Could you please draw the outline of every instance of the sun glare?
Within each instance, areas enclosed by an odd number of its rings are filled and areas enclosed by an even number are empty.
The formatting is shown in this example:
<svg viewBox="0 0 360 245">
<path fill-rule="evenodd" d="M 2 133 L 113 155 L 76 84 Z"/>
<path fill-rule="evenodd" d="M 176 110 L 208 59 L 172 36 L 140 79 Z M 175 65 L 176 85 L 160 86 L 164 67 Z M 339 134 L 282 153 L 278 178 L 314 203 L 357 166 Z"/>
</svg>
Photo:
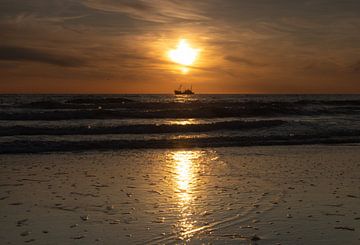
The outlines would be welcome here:
<svg viewBox="0 0 360 245">
<path fill-rule="evenodd" d="M 185 70 L 183 71 L 187 71 L 189 69 L 185 66 L 189 66 L 192 65 L 195 61 L 200 51 L 199 49 L 195 49 L 191 47 L 186 39 L 181 39 L 178 44 L 177 48 L 169 51 L 168 55 L 171 60 L 172 61 L 178 64 L 183 65 Z"/>
</svg>

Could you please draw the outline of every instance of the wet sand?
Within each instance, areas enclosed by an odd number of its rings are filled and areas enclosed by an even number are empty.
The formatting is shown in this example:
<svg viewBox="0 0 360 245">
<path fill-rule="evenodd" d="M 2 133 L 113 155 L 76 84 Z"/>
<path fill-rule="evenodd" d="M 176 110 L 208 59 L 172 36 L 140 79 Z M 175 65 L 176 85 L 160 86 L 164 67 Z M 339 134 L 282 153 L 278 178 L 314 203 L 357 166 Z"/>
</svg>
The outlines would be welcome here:
<svg viewBox="0 0 360 245">
<path fill-rule="evenodd" d="M 24 155 L 0 155 L 0 244 L 175 244 L 324 244 L 360 244 L 360 146 L 349 146 L 284 146 L 172 150 L 133 150 L 109 152 L 63 153 Z"/>
</svg>

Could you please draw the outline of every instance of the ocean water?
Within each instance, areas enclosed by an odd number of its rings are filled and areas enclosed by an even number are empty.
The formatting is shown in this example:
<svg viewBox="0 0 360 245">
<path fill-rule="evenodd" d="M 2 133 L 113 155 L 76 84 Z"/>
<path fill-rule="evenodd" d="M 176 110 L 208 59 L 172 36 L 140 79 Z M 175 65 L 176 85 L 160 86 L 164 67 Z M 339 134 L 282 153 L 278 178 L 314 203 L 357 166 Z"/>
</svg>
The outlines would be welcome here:
<svg viewBox="0 0 360 245">
<path fill-rule="evenodd" d="M 360 95 L 198 95 L 186 96 L 164 95 L 0 95 L 0 153 L 17 153 L 96 150 L 106 150 L 148 148 L 185 148 L 272 145 L 313 144 L 360 143 Z"/>
</svg>

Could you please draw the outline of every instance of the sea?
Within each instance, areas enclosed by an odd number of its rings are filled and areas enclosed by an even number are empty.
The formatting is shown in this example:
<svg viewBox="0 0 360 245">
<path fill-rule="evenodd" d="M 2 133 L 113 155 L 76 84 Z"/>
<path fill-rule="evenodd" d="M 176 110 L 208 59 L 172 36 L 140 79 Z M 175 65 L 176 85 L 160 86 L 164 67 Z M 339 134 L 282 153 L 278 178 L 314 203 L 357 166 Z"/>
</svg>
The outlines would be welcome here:
<svg viewBox="0 0 360 245">
<path fill-rule="evenodd" d="M 360 144 L 360 95 L 209 95 L 146 95 L 140 94 L 122 95 L 52 95 L 0 95 L 0 154 L 22 153 L 73 152 L 94 150 L 101 151 L 124 149 L 195 148 L 212 147 L 323 144 Z"/>
</svg>

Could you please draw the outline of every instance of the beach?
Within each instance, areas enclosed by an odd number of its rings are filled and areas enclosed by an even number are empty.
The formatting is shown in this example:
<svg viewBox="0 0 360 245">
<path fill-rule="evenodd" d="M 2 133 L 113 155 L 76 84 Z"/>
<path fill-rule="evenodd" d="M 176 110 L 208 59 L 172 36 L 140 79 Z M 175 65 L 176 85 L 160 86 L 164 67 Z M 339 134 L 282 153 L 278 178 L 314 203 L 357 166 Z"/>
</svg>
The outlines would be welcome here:
<svg viewBox="0 0 360 245">
<path fill-rule="evenodd" d="M 304 146 L 261 146 L 247 147 L 123 150 L 30 154 L 4 154 L 0 156 L 0 226 L 0 240 L 6 244 L 166 244 L 360 244 L 360 145 L 309 145 Z"/>
<path fill-rule="evenodd" d="M 79 244 L 130 245 L 181 244 L 198 245 L 360 245 L 360 0 L 309 0 L 301 1 L 279 0 L 206 0 L 192 1 L 170 0 L 0 0 L 0 245 L 68 245 Z"/>
</svg>

